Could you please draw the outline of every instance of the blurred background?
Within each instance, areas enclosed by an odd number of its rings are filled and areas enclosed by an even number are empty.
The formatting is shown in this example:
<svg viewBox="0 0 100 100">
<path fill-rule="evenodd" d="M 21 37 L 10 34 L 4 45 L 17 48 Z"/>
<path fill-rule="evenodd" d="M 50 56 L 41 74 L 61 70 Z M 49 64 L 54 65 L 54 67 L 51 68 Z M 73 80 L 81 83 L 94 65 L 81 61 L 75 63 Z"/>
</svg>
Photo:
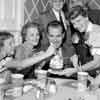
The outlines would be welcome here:
<svg viewBox="0 0 100 100">
<path fill-rule="evenodd" d="M 11 32 L 13 32 L 11 33 L 15 35 L 15 39 L 17 44 L 21 41 L 19 41 L 20 39 L 20 35 L 19 37 L 21 28 L 23 25 L 23 24 L 29 22 L 27 21 L 31 21 L 38 17 L 39 17 L 39 13 L 46 10 L 47 8 L 48 10 L 50 6 L 49 3 L 50 5 L 50 0 L 0 0 L 0 30 L 6 30 Z M 78 3 L 85 5 L 90 9 L 100 9 L 100 0 L 65 0 L 67 7 L 66 6 L 65 9 L 66 11 L 66 7 L 68 9 L 75 4 Z"/>
</svg>

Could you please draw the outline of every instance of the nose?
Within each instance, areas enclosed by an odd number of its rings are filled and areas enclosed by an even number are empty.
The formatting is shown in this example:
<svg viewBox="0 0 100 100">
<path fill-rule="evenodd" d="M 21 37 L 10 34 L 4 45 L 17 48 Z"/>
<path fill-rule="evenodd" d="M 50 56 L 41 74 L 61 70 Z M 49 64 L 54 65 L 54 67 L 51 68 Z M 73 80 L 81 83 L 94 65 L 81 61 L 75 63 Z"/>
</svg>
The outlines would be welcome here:
<svg viewBox="0 0 100 100">
<path fill-rule="evenodd" d="M 57 42 L 56 38 L 54 41 Z"/>
</svg>

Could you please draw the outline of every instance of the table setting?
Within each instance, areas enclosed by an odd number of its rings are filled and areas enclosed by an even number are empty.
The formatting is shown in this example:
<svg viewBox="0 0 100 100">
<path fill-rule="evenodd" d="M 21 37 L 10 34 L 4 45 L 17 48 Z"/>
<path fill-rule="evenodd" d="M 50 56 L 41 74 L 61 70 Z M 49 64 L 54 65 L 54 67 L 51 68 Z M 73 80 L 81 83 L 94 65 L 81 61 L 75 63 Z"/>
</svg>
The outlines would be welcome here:
<svg viewBox="0 0 100 100">
<path fill-rule="evenodd" d="M 7 83 L 2 79 L 0 77 L 0 85 L 2 88 L 2 83 L 4 86 L 4 90 L 3 92 L 0 92 L 0 100 L 33 100 L 100 100 L 100 88 L 91 84 L 91 85 L 88 86 L 87 84 L 88 76 L 89 76 L 87 72 L 78 72 L 77 74 L 78 79 L 77 80 L 69 79 L 54 78 L 50 77 L 47 76 L 48 72 L 50 73 L 50 71 L 46 71 L 39 69 L 36 70 L 37 79 L 31 79 L 23 80 L 23 77 L 25 77 L 21 74 L 12 74 L 11 77 L 11 83 Z M 1 91 L 1 89 L 0 90 Z"/>
</svg>

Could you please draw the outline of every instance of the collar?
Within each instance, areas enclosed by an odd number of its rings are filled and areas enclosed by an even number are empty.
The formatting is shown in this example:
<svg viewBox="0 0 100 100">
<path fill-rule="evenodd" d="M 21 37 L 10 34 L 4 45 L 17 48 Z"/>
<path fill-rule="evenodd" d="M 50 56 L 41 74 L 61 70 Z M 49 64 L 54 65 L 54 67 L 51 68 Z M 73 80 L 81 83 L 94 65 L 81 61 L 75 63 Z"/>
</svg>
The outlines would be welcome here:
<svg viewBox="0 0 100 100">
<path fill-rule="evenodd" d="M 90 22 L 89 21 L 86 32 L 91 32 L 93 28 L 93 24 Z"/>
<path fill-rule="evenodd" d="M 55 55 L 59 55 L 62 56 L 62 48 L 60 48 L 56 51 Z"/>
</svg>

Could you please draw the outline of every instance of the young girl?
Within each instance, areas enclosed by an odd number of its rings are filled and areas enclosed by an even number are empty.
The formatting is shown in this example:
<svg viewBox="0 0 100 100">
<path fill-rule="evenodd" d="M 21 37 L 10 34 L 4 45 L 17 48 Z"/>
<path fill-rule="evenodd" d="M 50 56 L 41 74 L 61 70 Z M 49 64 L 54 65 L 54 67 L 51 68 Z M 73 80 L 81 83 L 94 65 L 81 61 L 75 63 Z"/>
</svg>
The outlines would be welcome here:
<svg viewBox="0 0 100 100">
<path fill-rule="evenodd" d="M 39 29 L 39 25 L 36 23 L 28 23 L 23 26 L 21 34 L 22 34 L 22 39 L 23 43 L 17 47 L 16 46 L 15 55 L 15 59 L 14 59 L 6 64 L 5 66 L 9 68 L 13 68 L 15 69 L 16 67 L 17 71 L 13 70 L 16 72 L 21 73 L 25 75 L 25 78 L 29 78 L 34 76 L 33 73 L 34 75 L 34 70 L 35 66 L 32 66 L 35 64 L 46 58 L 51 56 L 55 53 L 55 49 L 53 45 L 50 45 L 48 49 L 45 52 L 40 50 L 41 40 L 40 42 L 41 38 L 41 34 Z"/>
</svg>

